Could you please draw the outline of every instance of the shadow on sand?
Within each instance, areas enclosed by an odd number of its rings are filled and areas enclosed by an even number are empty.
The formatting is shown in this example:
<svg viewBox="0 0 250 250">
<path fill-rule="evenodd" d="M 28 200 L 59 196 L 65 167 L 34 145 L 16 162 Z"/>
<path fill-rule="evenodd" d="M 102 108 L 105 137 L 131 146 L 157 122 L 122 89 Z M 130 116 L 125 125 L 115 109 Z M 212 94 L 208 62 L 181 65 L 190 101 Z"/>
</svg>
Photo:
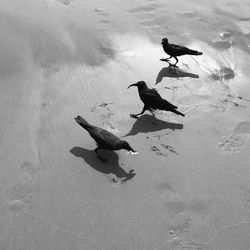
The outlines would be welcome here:
<svg viewBox="0 0 250 250">
<path fill-rule="evenodd" d="M 69 151 L 75 156 L 81 158 L 91 167 L 97 171 L 107 175 L 113 174 L 114 175 L 119 179 L 121 183 L 124 183 L 133 178 L 136 174 L 134 173 L 134 169 L 132 169 L 127 173 L 124 169 L 120 167 L 119 162 L 119 158 L 117 154 L 115 152 L 111 151 L 100 151 L 103 157 L 104 156 L 109 161 L 105 162 L 104 162 L 99 159 L 94 151 L 95 150 L 90 150 L 79 147 L 74 147 Z M 108 177 L 109 181 L 118 183 L 119 181 L 109 176 Z"/>
<path fill-rule="evenodd" d="M 167 122 L 160 120 L 153 116 L 146 114 L 136 119 L 136 121 L 131 129 L 124 137 L 128 136 L 132 136 L 137 134 L 139 133 L 143 133 L 159 131 L 165 129 L 173 129 L 171 130 L 179 129 L 177 130 L 183 129 L 183 124 L 177 123 L 173 123 Z"/>
<path fill-rule="evenodd" d="M 193 74 L 185 71 L 178 68 L 174 68 L 170 66 L 169 66 L 161 69 L 157 76 L 155 84 L 157 84 L 162 81 L 163 78 L 166 77 L 175 78 L 188 77 L 195 78 L 199 78 L 199 75 Z"/>
</svg>

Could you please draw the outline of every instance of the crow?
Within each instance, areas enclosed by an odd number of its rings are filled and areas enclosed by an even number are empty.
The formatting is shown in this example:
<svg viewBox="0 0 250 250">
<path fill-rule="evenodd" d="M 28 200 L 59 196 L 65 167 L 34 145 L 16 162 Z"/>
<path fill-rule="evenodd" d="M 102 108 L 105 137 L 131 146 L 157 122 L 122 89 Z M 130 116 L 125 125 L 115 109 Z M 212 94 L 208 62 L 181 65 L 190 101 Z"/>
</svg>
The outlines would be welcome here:
<svg viewBox="0 0 250 250">
<path fill-rule="evenodd" d="M 96 154 L 98 155 L 101 160 L 106 161 L 98 152 L 98 150 L 102 149 L 109 150 L 119 150 L 124 149 L 130 152 L 137 153 L 129 144 L 128 142 L 121 140 L 116 136 L 104 129 L 91 125 L 85 120 L 80 116 L 79 115 L 75 118 L 74 118 L 77 123 L 86 130 L 87 130 L 90 135 L 95 141 L 97 145 L 97 147 L 95 150 Z"/>
<path fill-rule="evenodd" d="M 171 66 L 178 67 L 176 66 L 178 62 L 177 56 L 188 55 L 202 55 L 203 53 L 198 51 L 192 50 L 186 47 L 178 45 L 172 44 L 169 43 L 167 38 L 163 38 L 161 43 L 163 47 L 163 50 L 171 57 L 164 59 L 160 59 L 160 60 L 169 62 L 168 61 L 169 59 L 173 57 L 175 58 L 176 62 L 174 65 L 170 64 Z"/>
<path fill-rule="evenodd" d="M 177 110 L 177 106 L 175 106 L 160 96 L 156 89 L 149 89 L 144 81 L 140 81 L 131 85 L 127 88 L 134 86 L 138 87 L 138 90 L 140 98 L 144 104 L 144 106 L 141 112 L 142 113 L 135 114 L 131 114 L 132 117 L 138 117 L 138 115 L 142 115 L 146 110 L 149 110 L 154 116 L 153 110 L 160 109 L 158 110 L 163 110 L 172 112 L 178 115 L 185 116 L 185 115 Z"/>
</svg>

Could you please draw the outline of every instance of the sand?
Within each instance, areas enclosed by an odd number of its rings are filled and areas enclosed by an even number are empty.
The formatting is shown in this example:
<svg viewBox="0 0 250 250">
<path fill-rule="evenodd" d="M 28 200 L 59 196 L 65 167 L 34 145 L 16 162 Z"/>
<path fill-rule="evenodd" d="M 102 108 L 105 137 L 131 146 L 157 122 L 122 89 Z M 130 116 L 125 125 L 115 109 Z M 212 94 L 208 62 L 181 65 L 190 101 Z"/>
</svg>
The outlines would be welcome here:
<svg viewBox="0 0 250 250">
<path fill-rule="evenodd" d="M 1 133 L 0 204 L 0 250 L 67 250 L 71 249 L 140 250 L 160 250 L 199 249 L 210 250 L 249 249 L 250 241 L 250 124 L 249 51 L 250 25 L 248 1 L 233 2 L 227 1 L 174 1 L 103 1 L 53 0 L 25 1 L 12 0 L 1 2 L 0 29 L 0 129 Z M 108 163 L 101 162 L 93 151 L 96 146 L 92 138 L 73 119 L 79 114 L 90 123 L 103 128 L 126 140 L 138 151 L 139 155 L 131 155 L 122 150 L 118 152 L 102 152 Z M 130 113 L 140 112 L 143 106 L 136 88 L 126 89 L 129 85 L 143 79 L 187 116 L 181 117 L 169 112 L 158 111 L 154 118 L 148 111 L 139 119 L 130 118 Z M 168 37 L 170 42 L 181 44 L 203 52 L 203 56 L 184 56 L 179 58 L 179 67 L 175 72 L 159 59 L 166 57 L 160 45 L 162 37 Z"/>
</svg>

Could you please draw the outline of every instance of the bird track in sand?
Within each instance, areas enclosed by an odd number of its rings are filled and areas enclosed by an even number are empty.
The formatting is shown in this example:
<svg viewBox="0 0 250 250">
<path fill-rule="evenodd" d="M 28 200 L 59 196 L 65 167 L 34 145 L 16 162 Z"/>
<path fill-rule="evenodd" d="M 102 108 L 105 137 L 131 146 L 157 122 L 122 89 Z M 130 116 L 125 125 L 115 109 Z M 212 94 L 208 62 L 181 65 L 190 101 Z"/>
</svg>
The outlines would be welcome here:
<svg viewBox="0 0 250 250">
<path fill-rule="evenodd" d="M 176 152 L 172 146 L 164 144 L 160 144 L 160 145 L 164 150 L 165 152 L 164 153 L 156 146 L 155 145 L 151 146 L 151 150 L 157 154 L 157 155 L 161 156 L 168 157 L 168 153 L 170 152 L 178 155 L 178 153 Z"/>
<path fill-rule="evenodd" d="M 99 116 L 100 120 L 101 120 L 103 125 L 108 128 L 108 130 L 112 131 L 116 131 L 117 129 L 117 122 L 111 121 L 111 119 L 115 114 L 115 113 L 111 111 L 110 105 L 112 105 L 115 103 L 108 103 L 104 102 L 100 104 L 95 104 L 94 106 L 90 108 L 91 112 L 95 112 L 102 113 Z M 105 110 L 105 113 L 103 113 L 103 110 Z"/>
</svg>

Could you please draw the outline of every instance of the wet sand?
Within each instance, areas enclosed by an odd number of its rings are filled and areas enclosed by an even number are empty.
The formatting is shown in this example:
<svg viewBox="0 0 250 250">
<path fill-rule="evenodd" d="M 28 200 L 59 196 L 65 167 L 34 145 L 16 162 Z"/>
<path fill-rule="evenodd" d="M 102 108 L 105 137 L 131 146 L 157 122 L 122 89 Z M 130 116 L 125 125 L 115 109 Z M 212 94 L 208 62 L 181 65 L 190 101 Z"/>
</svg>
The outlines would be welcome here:
<svg viewBox="0 0 250 250">
<path fill-rule="evenodd" d="M 250 132 L 249 44 L 250 32 L 249 1 L 232 2 L 228 1 L 196 1 L 192 4 L 184 2 L 146 1 L 121 2 L 113 1 L 92 1 L 87 4 L 77 0 L 42 0 L 36 3 L 30 0 L 21 1 L 12 0 L 1 4 L 0 79 L 0 129 L 1 133 L 0 206 L 0 249 L 29 249 L 61 249 L 154 250 L 183 249 L 248 249 L 250 244 L 250 170 L 249 166 Z M 78 114 L 90 122 L 126 139 L 139 155 L 130 155 L 124 151 L 100 153 L 109 161 L 103 164 L 95 155 L 95 141 L 73 120 Z M 132 119 L 129 114 L 140 112 L 143 106 L 136 88 L 126 89 L 129 85 L 143 79 L 169 101 L 176 105 L 187 116 L 181 117 L 169 112 L 157 111 L 155 118 L 148 111 L 139 119 Z M 187 46 L 203 52 L 202 56 L 179 56 L 179 68 L 175 71 L 158 59 L 167 57 L 160 45 L 162 37 L 168 37 L 170 42 Z"/>
</svg>

